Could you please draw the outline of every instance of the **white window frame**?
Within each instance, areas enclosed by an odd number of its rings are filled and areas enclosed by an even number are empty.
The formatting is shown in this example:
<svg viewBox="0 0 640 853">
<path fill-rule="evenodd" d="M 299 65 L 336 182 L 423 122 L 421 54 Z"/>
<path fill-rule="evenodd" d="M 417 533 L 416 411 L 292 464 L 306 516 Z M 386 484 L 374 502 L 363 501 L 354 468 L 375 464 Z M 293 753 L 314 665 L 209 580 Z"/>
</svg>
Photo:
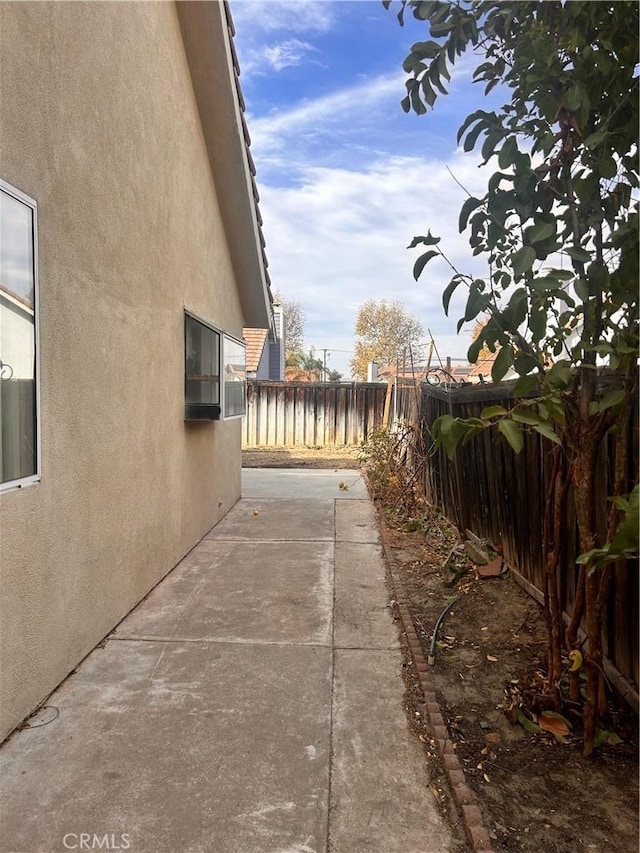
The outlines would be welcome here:
<svg viewBox="0 0 640 853">
<path fill-rule="evenodd" d="M 41 482 L 41 419 L 40 396 L 40 348 L 39 325 L 39 288 L 38 265 L 38 230 L 37 201 L 0 178 L 0 190 L 13 197 L 30 208 L 32 212 L 33 266 L 34 284 L 34 331 L 35 353 L 34 363 L 35 377 L 35 409 L 36 427 L 35 431 L 36 449 L 36 470 L 33 475 L 5 482 L 0 484 L 0 493 L 11 491 Z"/>
<path fill-rule="evenodd" d="M 223 332 L 221 338 L 221 365 L 220 374 L 221 394 L 220 396 L 222 409 L 221 414 L 221 419 L 227 421 L 236 420 L 245 417 L 247 409 L 247 381 L 246 358 L 246 343 L 230 334 Z M 227 339 L 240 346 L 244 351 L 245 356 L 244 361 L 245 366 L 244 387 L 244 400 L 245 404 L 243 413 L 233 415 L 225 416 L 225 404 L 226 384 L 224 380 L 224 359 L 225 341 Z"/>
<path fill-rule="evenodd" d="M 247 397 L 246 352 L 246 344 L 243 340 L 238 338 L 203 318 L 193 311 L 184 306 L 183 323 L 187 316 L 219 335 L 219 351 L 218 355 L 219 367 L 219 387 L 219 404 L 210 404 L 219 406 L 220 412 L 218 417 L 206 418 L 184 417 L 185 422 L 196 423 L 238 420 L 246 415 Z M 245 349 L 245 377 L 244 381 L 245 391 L 245 412 L 237 415 L 225 416 L 225 385 L 223 373 L 224 367 L 224 342 L 226 338 Z"/>
</svg>

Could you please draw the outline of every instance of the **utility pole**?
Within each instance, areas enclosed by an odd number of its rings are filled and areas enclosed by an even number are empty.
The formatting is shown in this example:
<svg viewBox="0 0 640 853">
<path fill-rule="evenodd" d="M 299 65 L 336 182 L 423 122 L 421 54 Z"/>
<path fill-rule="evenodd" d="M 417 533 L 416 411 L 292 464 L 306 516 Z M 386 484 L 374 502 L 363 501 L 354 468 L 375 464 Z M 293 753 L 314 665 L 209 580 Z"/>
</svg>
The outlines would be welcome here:
<svg viewBox="0 0 640 853">
<path fill-rule="evenodd" d="M 331 353 L 325 348 L 323 348 L 323 381 L 326 382 L 327 380 L 327 358 Z"/>
</svg>

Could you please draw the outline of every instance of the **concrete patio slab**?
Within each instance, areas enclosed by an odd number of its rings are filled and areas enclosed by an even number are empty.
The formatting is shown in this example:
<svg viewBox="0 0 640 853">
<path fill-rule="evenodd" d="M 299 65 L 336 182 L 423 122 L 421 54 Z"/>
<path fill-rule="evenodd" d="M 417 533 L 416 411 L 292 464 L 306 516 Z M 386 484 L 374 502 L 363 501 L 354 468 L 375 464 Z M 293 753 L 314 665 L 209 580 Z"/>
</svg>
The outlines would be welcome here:
<svg viewBox="0 0 640 853">
<path fill-rule="evenodd" d="M 370 542 L 379 543 L 379 537 L 375 511 L 369 499 L 364 500 L 342 501 L 336 505 L 335 522 L 335 534 L 337 542 Z"/>
<path fill-rule="evenodd" d="M 176 640 L 204 640 L 216 642 L 257 643 L 295 643 L 309 645 L 330 645 L 333 602 L 333 543 L 289 541 L 284 548 L 279 542 L 229 542 L 208 538 L 201 542 L 185 569 L 182 563 L 174 572 L 170 583 L 160 585 L 148 596 L 147 605 L 132 612 L 117 628 L 116 638 L 154 637 Z"/>
<path fill-rule="evenodd" d="M 361 500 L 367 497 L 367 490 L 361 475 L 358 471 L 350 469 L 327 470 L 289 469 L 242 469 L 242 495 L 246 498 L 268 497 Z"/>
<path fill-rule="evenodd" d="M 48 701 L 59 709 L 59 717 L 48 726 L 19 733 L 2 748 L 3 807 L 0 828 L 0 849 L 5 853 L 63 853 L 83 834 L 127 838 L 132 853 L 272 853 L 277 850 L 324 850 L 326 837 L 331 685 L 331 653 L 329 649 L 135 642 L 112 642 L 96 653 Z"/>
<path fill-rule="evenodd" d="M 373 544 L 337 542 L 336 547 L 335 572 L 334 640 L 335 648 L 346 648 L 395 649 L 398 645 L 397 631 L 391 619 L 385 583 L 385 569 L 380 546 Z"/>
<path fill-rule="evenodd" d="M 207 536 L 207 539 L 263 540 L 295 540 L 334 541 L 334 499 L 315 499 L 293 498 L 286 499 L 249 497 L 241 500 Z"/>
<path fill-rule="evenodd" d="M 453 853 L 453 841 L 427 785 L 425 760 L 404 718 L 400 644 L 387 604 L 384 568 L 374 515 L 356 472 L 256 470 L 244 471 L 245 497 L 217 528 L 211 531 L 51 696 L 39 715 L 39 727 L 18 731 L 0 748 L 0 853 L 63 853 L 70 849 L 118 849 L 138 853 Z"/>
<path fill-rule="evenodd" d="M 444 853 L 450 849 L 451 832 L 439 814 L 435 801 L 429 790 L 426 765 L 419 742 L 409 736 L 402 706 L 398 700 L 403 691 L 400 651 L 339 650 L 335 655 L 332 783 L 330 805 L 330 853 Z"/>
</svg>

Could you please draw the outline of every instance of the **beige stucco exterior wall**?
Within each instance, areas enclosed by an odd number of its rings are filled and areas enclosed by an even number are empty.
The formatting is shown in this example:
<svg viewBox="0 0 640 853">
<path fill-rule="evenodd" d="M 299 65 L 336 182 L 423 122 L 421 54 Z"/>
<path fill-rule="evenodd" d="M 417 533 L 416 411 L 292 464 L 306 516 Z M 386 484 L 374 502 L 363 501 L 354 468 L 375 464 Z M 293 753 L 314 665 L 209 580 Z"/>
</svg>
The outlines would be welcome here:
<svg viewBox="0 0 640 853">
<path fill-rule="evenodd" d="M 37 201 L 39 226 L 39 298 L 42 482 L 0 495 L 0 739 L 21 721 L 232 506 L 239 497 L 241 422 L 184 423 L 183 311 L 185 307 L 241 339 L 243 319 L 174 3 L 12 3 L 0 4 L 0 177 Z"/>
</svg>

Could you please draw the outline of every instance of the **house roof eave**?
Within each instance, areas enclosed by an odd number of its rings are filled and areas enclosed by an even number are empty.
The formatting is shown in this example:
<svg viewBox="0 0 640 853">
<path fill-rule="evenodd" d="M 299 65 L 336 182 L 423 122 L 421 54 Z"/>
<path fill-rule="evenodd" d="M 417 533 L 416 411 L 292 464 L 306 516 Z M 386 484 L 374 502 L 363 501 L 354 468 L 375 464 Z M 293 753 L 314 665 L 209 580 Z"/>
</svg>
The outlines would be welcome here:
<svg viewBox="0 0 640 853">
<path fill-rule="evenodd" d="M 232 23 L 225 4 L 221 2 L 199 2 L 195 0 L 180 0 L 175 4 L 203 132 L 223 220 L 232 263 L 237 279 L 245 326 L 271 328 L 271 299 L 268 274 L 261 243 L 258 208 L 249 161 L 247 133 L 241 110 L 240 94 L 232 50 Z"/>
</svg>

